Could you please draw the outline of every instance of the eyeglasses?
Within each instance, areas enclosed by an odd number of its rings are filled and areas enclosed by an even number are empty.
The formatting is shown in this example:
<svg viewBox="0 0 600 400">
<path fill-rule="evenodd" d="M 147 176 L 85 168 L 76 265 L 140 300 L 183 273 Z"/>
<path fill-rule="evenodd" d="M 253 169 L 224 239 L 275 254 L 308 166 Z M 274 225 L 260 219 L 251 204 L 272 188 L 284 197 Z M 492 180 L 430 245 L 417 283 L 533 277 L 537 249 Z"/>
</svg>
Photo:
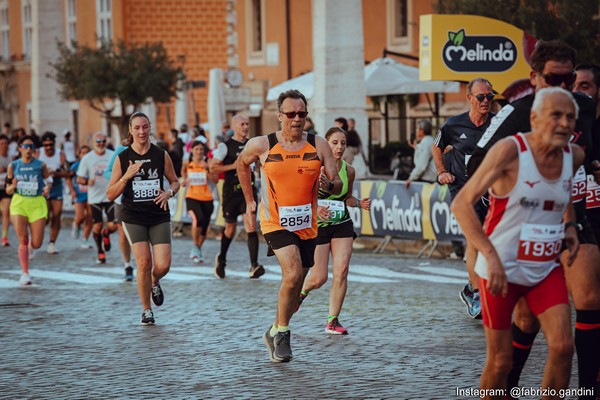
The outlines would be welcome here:
<svg viewBox="0 0 600 400">
<path fill-rule="evenodd" d="M 285 114 L 288 119 L 293 119 L 297 116 L 299 116 L 301 118 L 306 118 L 308 114 L 308 112 L 306 111 L 300 111 L 298 112 L 282 112 L 280 113 Z"/>
<path fill-rule="evenodd" d="M 35 149 L 35 145 L 33 144 L 22 144 L 21 147 L 23 149 L 31 149 L 31 150 Z"/>
<path fill-rule="evenodd" d="M 106 143 L 108 141 L 106 140 L 96 140 L 96 143 L 100 143 L 98 144 L 102 143 Z"/>
<path fill-rule="evenodd" d="M 495 95 L 493 93 L 490 93 L 486 94 L 480 94 L 476 96 L 474 96 L 478 101 L 479 102 L 483 102 L 485 98 L 486 99 L 490 102 L 494 99 Z"/>
<path fill-rule="evenodd" d="M 571 85 L 575 82 L 576 78 L 576 73 L 572 72 L 564 74 L 555 74 L 551 73 L 547 74 L 543 74 L 540 72 L 538 72 L 538 75 L 543 78 L 548 85 L 553 86 L 560 86 L 563 82 L 567 86 Z"/>
<path fill-rule="evenodd" d="M 44 143 L 43 146 L 46 147 L 53 147 L 54 145 L 54 143 Z"/>
</svg>

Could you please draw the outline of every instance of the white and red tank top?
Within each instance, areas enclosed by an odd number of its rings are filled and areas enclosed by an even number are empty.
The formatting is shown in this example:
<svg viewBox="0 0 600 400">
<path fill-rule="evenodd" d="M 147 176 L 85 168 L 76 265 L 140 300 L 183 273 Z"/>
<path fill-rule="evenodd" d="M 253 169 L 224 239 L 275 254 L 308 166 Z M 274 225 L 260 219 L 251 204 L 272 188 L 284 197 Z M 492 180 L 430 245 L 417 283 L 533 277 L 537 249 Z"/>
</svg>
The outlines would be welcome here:
<svg viewBox="0 0 600 400">
<path fill-rule="evenodd" d="M 520 133 L 512 137 L 518 148 L 518 176 L 514 188 L 505 196 L 495 196 L 490 188 L 490 207 L 484 223 L 484 230 L 495 247 L 504 266 L 508 282 L 526 286 L 533 286 L 540 282 L 556 267 L 560 266 L 559 256 L 564 232 L 563 215 L 570 200 L 573 183 L 573 169 L 572 152 L 570 144 L 563 149 L 562 171 L 559 179 L 549 180 L 540 174 L 524 134 Z M 475 270 L 480 277 L 488 280 L 487 262 L 484 256 L 480 253 L 477 258 Z"/>
</svg>

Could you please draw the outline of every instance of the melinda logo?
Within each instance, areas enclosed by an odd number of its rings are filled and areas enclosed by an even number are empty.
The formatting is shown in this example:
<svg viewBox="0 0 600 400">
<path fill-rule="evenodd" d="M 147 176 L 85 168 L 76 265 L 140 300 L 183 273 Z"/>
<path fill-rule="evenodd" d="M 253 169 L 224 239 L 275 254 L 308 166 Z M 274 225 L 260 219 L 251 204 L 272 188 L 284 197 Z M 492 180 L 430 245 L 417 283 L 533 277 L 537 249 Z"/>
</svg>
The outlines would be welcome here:
<svg viewBox="0 0 600 400">
<path fill-rule="evenodd" d="M 443 60 L 446 66 L 450 69 L 457 72 L 500 72 L 508 70 L 515 64 L 517 57 L 517 50 L 516 46 L 512 40 L 504 36 L 466 36 L 464 28 L 457 32 L 448 32 L 449 39 L 443 49 Z"/>
</svg>

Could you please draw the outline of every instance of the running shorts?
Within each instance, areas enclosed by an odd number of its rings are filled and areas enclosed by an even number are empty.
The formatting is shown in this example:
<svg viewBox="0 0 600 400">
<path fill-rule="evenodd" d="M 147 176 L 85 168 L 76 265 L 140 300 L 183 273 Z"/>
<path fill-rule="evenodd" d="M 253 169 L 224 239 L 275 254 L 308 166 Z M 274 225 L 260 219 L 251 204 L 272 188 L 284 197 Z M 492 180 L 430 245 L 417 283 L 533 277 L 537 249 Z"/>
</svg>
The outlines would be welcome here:
<svg viewBox="0 0 600 400">
<path fill-rule="evenodd" d="M 303 268 L 311 268 L 314 264 L 314 253 L 316 245 L 316 239 L 310 239 L 302 240 L 299 236 L 292 232 L 285 230 L 276 231 L 264 234 L 264 237 L 269 246 L 267 256 L 271 256 L 275 255 L 274 250 L 276 250 L 290 245 L 294 245 L 298 247 L 300 254 Z"/>
<path fill-rule="evenodd" d="M 28 197 L 22 196 L 18 194 L 14 194 L 10 206 L 10 215 L 19 215 L 27 217 L 29 223 L 42 219 L 46 219 L 48 216 L 48 208 L 46 199 L 42 196 Z"/>
<path fill-rule="evenodd" d="M 140 242 L 148 242 L 152 245 L 163 244 L 171 244 L 171 221 L 149 226 L 140 225 L 122 222 L 122 226 L 130 245 Z"/>
<path fill-rule="evenodd" d="M 318 235 L 316 239 L 316 245 L 321 245 L 330 243 L 332 239 L 341 238 L 346 238 L 350 237 L 354 240 L 357 236 L 354 230 L 352 220 L 348 220 L 348 221 L 338 224 L 329 225 L 324 227 L 318 227 Z"/>
</svg>

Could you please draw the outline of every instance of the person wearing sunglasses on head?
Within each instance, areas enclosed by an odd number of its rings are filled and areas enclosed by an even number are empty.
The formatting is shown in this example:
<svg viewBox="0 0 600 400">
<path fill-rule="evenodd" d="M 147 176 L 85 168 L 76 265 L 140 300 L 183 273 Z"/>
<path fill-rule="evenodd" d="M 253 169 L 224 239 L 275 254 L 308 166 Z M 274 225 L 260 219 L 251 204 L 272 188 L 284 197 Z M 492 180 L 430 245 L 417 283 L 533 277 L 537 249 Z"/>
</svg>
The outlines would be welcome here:
<svg viewBox="0 0 600 400">
<path fill-rule="evenodd" d="M 440 128 L 432 146 L 432 153 L 437 172 L 437 182 L 441 184 L 448 184 L 451 199 L 455 198 L 457 194 L 467 181 L 466 165 L 478 141 L 488 127 L 494 114 L 491 110 L 494 94 L 492 85 L 486 78 L 475 78 L 467 84 L 467 98 L 471 107 L 469 111 L 449 118 L 444 125 Z M 474 269 L 477 252 L 473 247 L 467 244 L 465 255 L 466 266 L 469 277 L 469 281 L 459 293 L 461 299 L 466 306 L 468 315 L 472 318 L 479 319 L 481 315 L 481 309 L 478 284 Z M 487 200 L 483 198 L 476 204 L 476 209 L 479 220 L 482 224 L 487 212 Z M 444 156 L 447 147 L 451 147 L 451 151 Z"/>
<path fill-rule="evenodd" d="M 564 268 L 567 283 L 576 311 L 575 340 L 578 362 L 579 381 L 580 387 L 594 387 L 596 380 L 600 358 L 600 307 L 600 270 L 597 266 L 600 253 L 586 211 L 586 172 L 592 174 L 600 171 L 593 171 L 592 165 L 597 165 L 597 160 L 593 160 L 594 151 L 592 137 L 592 132 L 595 116 L 595 106 L 589 96 L 581 93 L 571 93 L 579 109 L 571 141 L 582 147 L 586 154 L 585 162 L 574 174 L 572 185 L 572 197 L 579 234 L 580 249 L 572 266 Z M 539 41 L 531 56 L 531 64 L 530 81 L 536 93 L 542 89 L 553 86 L 562 88 L 570 91 L 576 79 L 574 68 L 576 64 L 576 51 L 568 45 L 559 41 Z M 531 130 L 530 116 L 535 94 L 531 94 L 513 102 L 501 109 L 480 141 L 468 165 L 469 175 L 473 174 L 492 145 L 503 138 Z M 520 301 L 516 306 L 512 328 L 513 334 L 513 367 L 508 379 L 508 388 L 517 387 L 521 372 L 528 357 L 540 326 L 539 322 L 524 302 Z"/>
<path fill-rule="evenodd" d="M 314 262 L 317 232 L 317 198 L 319 188 L 330 194 L 340 194 L 343 185 L 336 168 L 336 164 L 331 147 L 324 138 L 306 133 L 303 128 L 308 114 L 306 97 L 297 90 L 290 90 L 280 94 L 277 100 L 278 118 L 281 124 L 281 130 L 251 139 L 238 158 L 237 171 L 247 205 L 247 215 L 253 216 L 257 210 L 251 177 L 251 165 L 258 161 L 262 167 L 261 229 L 269 247 L 269 255 L 276 255 L 282 271 L 282 280 L 278 295 L 277 311 L 274 323 L 262 335 L 272 362 L 288 362 L 292 359 L 291 340 L 289 322 L 298 305 L 304 279 Z M 250 220 L 255 224 L 254 218 Z"/>
<path fill-rule="evenodd" d="M 88 189 L 88 203 L 91 209 L 93 225 L 93 236 L 97 249 L 97 264 L 104 264 L 106 261 L 106 251 L 110 251 L 111 245 L 110 234 L 117 230 L 115 215 L 115 206 L 114 202 L 108 200 L 106 193 L 109 181 L 103 175 L 113 155 L 113 151 L 106 149 L 107 141 L 107 137 L 104 133 L 96 132 L 93 136 L 93 151 L 85 155 L 81 161 L 77 173 L 77 182 L 81 185 L 87 185 Z M 103 212 L 107 217 L 107 227 L 103 228 Z"/>
<path fill-rule="evenodd" d="M 48 199 L 48 203 L 50 231 L 49 243 L 46 251 L 49 254 L 58 254 L 59 252 L 56 248 L 55 243 L 60 233 L 62 212 L 63 205 L 64 187 L 63 179 L 72 176 L 72 171 L 68 168 L 65 153 L 56 147 L 56 134 L 52 132 L 46 131 L 41 138 L 42 148 L 39 155 L 39 159 L 47 165 L 49 172 L 53 179 L 53 184 Z"/>
<path fill-rule="evenodd" d="M 13 196 L 10 207 L 10 213 L 13 225 L 19 242 L 18 249 L 18 257 L 22 272 L 19 282 L 24 286 L 33 284 L 29 275 L 29 247 L 36 250 L 41 246 L 43 241 L 46 221 L 48 214 L 48 206 L 45 198 L 49 193 L 53 181 L 45 163 L 34 157 L 35 151 L 34 139 L 27 135 L 20 138 L 18 142 L 18 150 L 20 158 L 12 162 L 8 167 L 6 181 L 6 192 Z"/>
<path fill-rule="evenodd" d="M 238 157 L 248 142 L 249 124 L 248 117 L 237 114 L 232 119 L 233 135 L 228 141 L 219 144 L 213 152 L 213 157 L 210 164 L 210 172 L 217 174 L 225 173 L 221 204 L 225 221 L 225 230 L 222 235 L 220 251 L 215 258 L 215 276 L 220 279 L 225 279 L 226 256 L 230 245 L 235 236 L 238 216 L 242 214 L 245 230 L 247 234 L 247 242 L 250 260 L 249 278 L 256 279 L 263 275 L 265 271 L 263 266 L 258 263 L 258 251 L 259 247 L 258 236 L 255 226 L 256 215 L 252 216 L 246 213 L 246 204 L 236 169 Z M 254 174 L 252 174 L 252 185 L 255 202 L 257 197 Z"/>
</svg>

